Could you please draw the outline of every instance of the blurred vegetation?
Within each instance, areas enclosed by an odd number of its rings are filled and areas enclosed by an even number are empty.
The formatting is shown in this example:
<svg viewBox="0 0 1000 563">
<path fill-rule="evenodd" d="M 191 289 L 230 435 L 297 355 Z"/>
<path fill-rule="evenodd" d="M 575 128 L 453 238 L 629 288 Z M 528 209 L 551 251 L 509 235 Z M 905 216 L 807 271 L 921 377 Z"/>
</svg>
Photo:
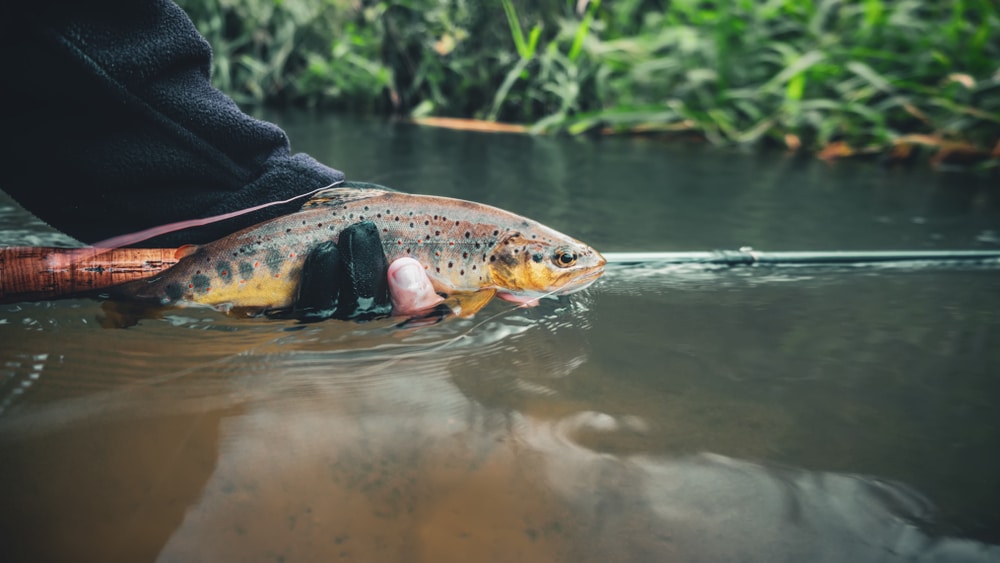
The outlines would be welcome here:
<svg viewBox="0 0 1000 563">
<path fill-rule="evenodd" d="M 861 154 L 880 154 L 902 159 L 920 153 L 942 161 L 998 162 L 1000 145 L 1000 4 L 992 0 L 728 0 L 721 2 L 698 0 L 398 0 L 179 0 L 215 49 L 214 80 L 218 86 L 243 104 L 297 105 L 419 117 L 446 116 L 530 124 L 534 131 L 662 133 L 693 134 L 719 144 L 770 143 L 831 158 Z"/>
</svg>

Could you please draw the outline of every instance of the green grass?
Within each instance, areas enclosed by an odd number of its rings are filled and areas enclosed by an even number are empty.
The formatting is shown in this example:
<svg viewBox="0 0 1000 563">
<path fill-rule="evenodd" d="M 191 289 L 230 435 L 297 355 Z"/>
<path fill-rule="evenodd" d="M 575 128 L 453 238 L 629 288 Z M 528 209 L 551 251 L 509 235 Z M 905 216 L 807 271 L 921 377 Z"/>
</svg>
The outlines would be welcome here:
<svg viewBox="0 0 1000 563">
<path fill-rule="evenodd" d="M 416 116 L 439 115 L 531 124 L 536 132 L 690 133 L 719 144 L 770 144 L 836 155 L 876 153 L 903 156 L 915 152 L 945 160 L 973 159 L 981 162 L 1000 142 L 1000 5 L 993 0 L 821 0 L 702 0 L 516 1 L 411 0 L 397 2 L 330 0 L 183 0 L 182 4 L 215 47 L 215 83 L 243 103 L 289 104 Z M 980 166 L 995 166 L 995 158 Z"/>
</svg>

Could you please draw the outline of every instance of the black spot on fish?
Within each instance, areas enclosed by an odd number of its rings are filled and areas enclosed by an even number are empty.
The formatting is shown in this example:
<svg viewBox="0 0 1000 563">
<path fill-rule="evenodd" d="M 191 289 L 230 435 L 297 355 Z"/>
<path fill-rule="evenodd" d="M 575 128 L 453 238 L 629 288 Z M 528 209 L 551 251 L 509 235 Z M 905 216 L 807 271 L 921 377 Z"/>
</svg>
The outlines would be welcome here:
<svg viewBox="0 0 1000 563">
<path fill-rule="evenodd" d="M 495 237 L 499 235 L 499 230 L 494 230 L 493 232 L 493 236 Z"/>
<path fill-rule="evenodd" d="M 460 221 L 455 221 L 455 226 L 459 226 L 460 225 Z"/>
<path fill-rule="evenodd" d="M 440 230 L 436 230 L 434 234 L 436 235 L 434 236 L 440 236 L 441 232 Z"/>
<path fill-rule="evenodd" d="M 284 257 L 282 253 L 275 248 L 270 248 L 267 253 L 264 261 L 271 273 L 277 273 L 280 269 Z"/>
<path fill-rule="evenodd" d="M 476 270 L 477 268 L 477 266 L 476 265 L 472 265 L 471 268 L 472 270 Z"/>
<path fill-rule="evenodd" d="M 439 217 L 438 215 L 434 215 L 433 218 L 434 221 L 437 221 Z"/>
<path fill-rule="evenodd" d="M 449 267 L 447 268 L 453 268 L 454 264 L 452 261 L 449 261 L 447 266 Z"/>
<path fill-rule="evenodd" d="M 350 214 L 349 215 L 349 219 L 353 219 L 354 218 L 354 214 L 352 213 Z"/>
<path fill-rule="evenodd" d="M 470 231 L 466 231 L 464 234 L 464 235 L 466 239 L 470 239 L 471 237 L 471 233 Z"/>
<path fill-rule="evenodd" d="M 544 258 L 542 254 L 540 253 L 536 253 L 532 255 L 532 260 L 537 263 L 541 263 L 542 262 Z"/>
<path fill-rule="evenodd" d="M 465 270 L 463 269 L 460 270 L 460 275 L 463 276 L 465 275 Z"/>
<path fill-rule="evenodd" d="M 364 211 L 368 211 L 369 210 L 369 206 L 364 206 Z"/>
<path fill-rule="evenodd" d="M 410 222 L 409 225 L 409 226 L 411 229 L 415 227 L 415 226 L 414 222 Z"/>
<path fill-rule="evenodd" d="M 435 268 L 437 273 L 440 273 L 441 270 L 440 267 L 437 267 Z"/>
<path fill-rule="evenodd" d="M 469 253 L 464 251 L 462 255 L 463 259 L 467 259 L 469 257 Z"/>
<path fill-rule="evenodd" d="M 203 275 L 197 274 L 191 278 L 191 285 L 195 291 L 205 292 L 210 286 L 210 277 Z"/>
<path fill-rule="evenodd" d="M 290 228 L 286 228 L 286 233 L 289 233 L 293 230 Z"/>
<path fill-rule="evenodd" d="M 425 220 L 424 223 L 425 226 L 428 226 L 430 222 L 429 220 Z"/>
<path fill-rule="evenodd" d="M 399 216 L 395 216 L 394 219 L 394 221 L 398 222 L 400 221 L 400 217 Z"/>
<path fill-rule="evenodd" d="M 477 249 L 481 248 L 481 243 L 479 242 L 475 242 L 474 247 Z"/>
<path fill-rule="evenodd" d="M 254 270 L 253 265 L 247 262 L 241 262 L 239 265 L 239 271 L 241 279 L 245 280 L 250 279 L 253 275 Z"/>
<path fill-rule="evenodd" d="M 490 262 L 495 262 L 496 260 L 496 256 L 494 255 L 495 256 L 490 256 Z"/>
<path fill-rule="evenodd" d="M 180 283 L 173 282 L 166 285 L 164 292 L 166 296 L 169 301 L 175 301 L 181 298 L 184 292 Z"/>
<path fill-rule="evenodd" d="M 382 216 L 382 214 L 381 213 L 377 213 L 376 216 L 377 218 L 381 218 Z"/>
<path fill-rule="evenodd" d="M 521 225 L 523 228 L 527 228 L 530 226 L 528 222 L 526 221 L 522 221 Z"/>
</svg>

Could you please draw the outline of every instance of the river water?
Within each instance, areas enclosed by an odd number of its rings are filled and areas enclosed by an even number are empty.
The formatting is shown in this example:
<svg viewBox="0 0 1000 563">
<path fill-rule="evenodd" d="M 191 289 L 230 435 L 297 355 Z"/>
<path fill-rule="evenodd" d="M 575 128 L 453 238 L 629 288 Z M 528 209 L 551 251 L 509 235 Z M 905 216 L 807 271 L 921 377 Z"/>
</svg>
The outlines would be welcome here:
<svg viewBox="0 0 1000 563">
<path fill-rule="evenodd" d="M 361 324 L 228 318 L 208 309 L 176 309 L 127 329 L 102 328 L 99 301 L 72 300 L 0 306 L 0 560 L 5 561 L 902 561 L 1000 561 L 1000 269 L 967 267 L 736 267 L 614 267 L 589 290 L 527 310 L 496 301 L 474 317 L 415 329 L 384 321 Z M 747 244 L 765 250 L 996 249 L 1000 243 L 1000 193 L 994 180 L 950 171 L 884 167 L 872 162 L 828 163 L 776 153 L 756 154 L 645 139 L 572 139 L 460 132 L 349 118 L 285 114 L 270 117 L 288 130 L 294 147 L 346 171 L 349 177 L 408 191 L 475 199 L 530 216 L 608 252 L 731 249 Z M 66 242 L 0 194 L 0 244 Z"/>
</svg>

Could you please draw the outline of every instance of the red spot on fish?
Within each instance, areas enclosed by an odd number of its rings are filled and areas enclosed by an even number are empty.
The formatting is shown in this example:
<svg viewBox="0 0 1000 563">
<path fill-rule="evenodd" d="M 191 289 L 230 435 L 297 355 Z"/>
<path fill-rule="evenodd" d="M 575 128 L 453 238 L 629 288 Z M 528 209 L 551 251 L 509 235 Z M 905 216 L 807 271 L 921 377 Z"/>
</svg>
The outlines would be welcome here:
<svg viewBox="0 0 1000 563">
<path fill-rule="evenodd" d="M 403 242 L 400 238 L 397 242 L 398 245 L 402 245 L 403 243 Z"/>
<path fill-rule="evenodd" d="M 293 252 L 292 251 L 289 255 L 289 258 L 293 258 L 295 257 L 295 253 Z"/>
<path fill-rule="evenodd" d="M 228 272 L 225 270 L 224 270 L 220 272 L 220 275 L 224 277 L 227 276 Z"/>
<path fill-rule="evenodd" d="M 277 273 L 273 276 L 276 278 L 280 278 L 281 273 Z"/>
<path fill-rule="evenodd" d="M 449 241 L 449 246 L 452 246 L 452 248 L 455 244 L 455 242 L 453 241 Z"/>
<path fill-rule="evenodd" d="M 259 261 L 257 262 L 255 262 L 253 266 L 254 266 L 254 268 L 260 267 L 259 266 Z"/>
<path fill-rule="evenodd" d="M 193 287 L 193 284 L 189 284 L 189 289 L 193 289 L 194 285 Z"/>
</svg>

